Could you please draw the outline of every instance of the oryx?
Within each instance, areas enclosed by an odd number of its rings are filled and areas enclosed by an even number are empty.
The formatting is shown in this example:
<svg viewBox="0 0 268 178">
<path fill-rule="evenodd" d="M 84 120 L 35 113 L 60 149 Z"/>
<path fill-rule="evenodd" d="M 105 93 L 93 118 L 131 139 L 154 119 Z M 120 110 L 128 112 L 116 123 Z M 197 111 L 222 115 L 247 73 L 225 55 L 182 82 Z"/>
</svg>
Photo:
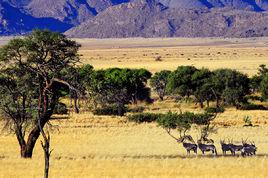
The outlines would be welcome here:
<svg viewBox="0 0 268 178">
<path fill-rule="evenodd" d="M 226 152 L 229 151 L 230 151 L 232 155 L 235 155 L 235 149 L 233 144 L 231 143 L 227 143 L 229 144 L 225 143 L 225 140 L 220 140 L 221 147 L 222 149 L 223 155 L 226 155 Z"/>
<path fill-rule="evenodd" d="M 199 141 L 198 139 L 197 144 L 198 142 L 198 146 L 204 156 L 205 152 L 210 152 L 211 150 L 212 154 L 213 154 L 217 155 L 217 151 L 215 145 L 211 144 L 203 144 L 200 139 Z"/>
</svg>

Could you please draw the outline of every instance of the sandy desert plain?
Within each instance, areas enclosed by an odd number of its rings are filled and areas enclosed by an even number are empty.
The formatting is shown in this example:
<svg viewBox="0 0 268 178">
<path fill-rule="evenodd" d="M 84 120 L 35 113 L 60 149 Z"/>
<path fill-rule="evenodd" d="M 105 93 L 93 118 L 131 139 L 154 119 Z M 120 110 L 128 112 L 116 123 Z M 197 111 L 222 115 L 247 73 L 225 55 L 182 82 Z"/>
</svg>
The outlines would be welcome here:
<svg viewBox="0 0 268 178">
<path fill-rule="evenodd" d="M 70 113 L 69 119 L 55 120 L 51 122 L 54 126 L 50 128 L 52 153 L 51 158 L 50 177 L 64 177 L 174 177 L 268 177 L 268 111 L 239 111 L 234 108 L 227 108 L 225 112 L 218 115 L 213 122 L 218 127 L 218 133 L 210 136 L 215 140 L 215 144 L 220 154 L 216 157 L 210 155 L 202 156 L 199 151 L 198 155 L 187 156 L 185 150 L 171 138 L 156 123 L 138 124 L 128 122 L 125 117 L 94 116 L 90 113 L 84 112 L 78 114 Z M 193 65 L 199 68 L 204 67 L 211 69 L 224 68 L 230 68 L 238 70 L 251 76 L 257 73 L 257 69 L 260 64 L 268 64 L 268 38 L 232 39 L 207 38 L 201 39 L 175 38 L 171 39 L 138 39 L 75 39 L 83 45 L 80 51 L 83 63 L 89 63 L 97 69 L 113 67 L 146 68 L 153 73 L 165 69 L 174 70 L 180 65 Z M 30 178 L 43 177 L 43 169 L 44 165 L 42 148 L 38 141 L 34 153 L 33 158 L 29 160 L 21 159 L 19 153 L 19 147 L 15 136 L 2 129 L 0 136 L 0 177 L 7 178 L 7 177 Z M 222 156 L 219 140 L 229 138 L 239 143 L 243 137 L 255 142 L 258 148 L 257 155 L 252 157 L 230 156 Z M 181 108 L 185 111 L 203 112 L 195 104 L 177 103 L 168 100 L 163 102 L 158 102 L 145 106 L 147 112 L 165 112 L 169 110 L 177 111 Z M 253 123 L 257 127 L 243 127 L 243 120 L 244 116 L 251 116 Z M 193 129 L 190 133 L 197 139 L 197 130 Z M 0 41 L 1 46 L 9 40 L 3 37 Z M 154 61 L 159 55 L 162 61 Z M 0 126 L 4 126 L 1 121 Z"/>
</svg>

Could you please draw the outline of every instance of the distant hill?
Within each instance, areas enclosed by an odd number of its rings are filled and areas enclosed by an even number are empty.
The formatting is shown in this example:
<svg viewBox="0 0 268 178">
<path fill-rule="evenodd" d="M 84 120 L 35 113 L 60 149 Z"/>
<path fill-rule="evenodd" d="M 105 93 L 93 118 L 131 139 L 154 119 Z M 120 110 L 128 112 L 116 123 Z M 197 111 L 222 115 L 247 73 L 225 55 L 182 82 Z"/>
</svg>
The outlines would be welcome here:
<svg viewBox="0 0 268 178">
<path fill-rule="evenodd" d="M 54 31 L 64 32 L 72 27 L 72 25 L 65 23 L 53 18 L 43 17 L 45 18 L 36 18 L 28 14 L 26 14 L 19 10 L 19 9 L 12 6 L 9 3 L 5 2 L 1 2 L 0 5 L 0 35 L 18 35 L 18 34 L 22 35 L 29 32 L 30 31 L 37 28 L 42 29 L 50 29 Z"/>
<path fill-rule="evenodd" d="M 174 8 L 181 8 L 181 7 L 190 9 L 199 8 L 220 8 L 227 7 L 235 9 L 243 10 L 262 11 L 268 10 L 268 1 L 266 0 L 160 0 L 160 2 L 166 6 Z"/>
<path fill-rule="evenodd" d="M 111 38 L 114 37 L 175 37 L 179 36 L 186 37 L 212 37 L 216 36 L 229 37 L 241 37 L 268 36 L 268 0 L 2 0 L 0 3 L 0 35 L 18 35 L 28 33 L 34 28 L 49 29 L 62 32 L 71 37 Z"/>
<path fill-rule="evenodd" d="M 223 8 L 191 10 L 189 9 L 167 8 L 161 4 L 153 2 L 149 3 L 141 0 L 132 3 L 119 5 L 109 8 L 94 18 L 66 32 L 67 35 L 73 37 L 109 38 L 114 37 L 185 37 L 212 37 L 216 36 L 231 37 L 241 37 L 264 36 L 268 36 L 268 13 L 260 13 L 252 11 L 248 11 Z"/>
</svg>

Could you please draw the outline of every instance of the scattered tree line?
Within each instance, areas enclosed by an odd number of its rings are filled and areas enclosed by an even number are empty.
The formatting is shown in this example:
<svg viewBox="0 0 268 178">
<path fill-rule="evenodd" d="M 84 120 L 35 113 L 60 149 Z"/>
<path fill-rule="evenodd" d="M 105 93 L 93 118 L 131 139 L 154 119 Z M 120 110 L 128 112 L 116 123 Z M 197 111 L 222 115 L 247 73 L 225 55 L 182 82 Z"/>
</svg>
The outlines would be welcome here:
<svg viewBox="0 0 268 178">
<path fill-rule="evenodd" d="M 163 100 L 165 96 L 172 95 L 179 96 L 183 98 L 189 99 L 190 96 L 194 97 L 195 101 L 199 103 L 201 108 L 203 108 L 205 102 L 208 108 L 211 102 L 215 101 L 217 107 L 228 105 L 234 106 L 238 109 L 247 109 L 247 105 L 250 109 L 254 109 L 253 105 L 249 103 L 249 99 L 254 100 L 263 100 L 267 99 L 268 95 L 268 70 L 265 65 L 260 65 L 258 74 L 250 78 L 246 75 L 236 70 L 228 69 L 219 69 L 212 71 L 204 68 L 198 69 L 193 66 L 180 66 L 174 71 L 168 71 L 164 70 L 156 73 L 153 76 L 150 81 L 152 88 L 158 95 L 160 100 Z M 260 92 L 261 96 L 259 98 L 258 95 Z M 262 109 L 259 107 L 255 109 Z"/>
<path fill-rule="evenodd" d="M 212 71 L 204 68 L 198 69 L 193 66 L 179 66 L 175 71 L 169 71 L 165 70 L 158 72 L 153 75 L 145 69 L 110 68 L 103 70 L 95 70 L 91 65 L 83 65 L 76 69 L 75 73 L 84 75 L 75 77 L 80 79 L 74 79 L 74 83 L 79 81 L 78 85 L 82 91 L 85 97 L 90 103 L 91 108 L 95 114 L 106 115 L 123 115 L 128 111 L 127 104 L 136 104 L 139 102 L 145 102 L 149 103 L 153 102 L 151 95 L 151 89 L 155 91 L 161 101 L 165 100 L 166 96 L 171 96 L 189 101 L 192 99 L 203 108 L 206 106 L 206 111 L 223 112 L 223 106 L 233 106 L 239 109 L 267 109 L 261 105 L 256 105 L 250 102 L 256 100 L 264 101 L 268 96 L 268 69 L 263 65 L 260 66 L 258 74 L 250 78 L 246 75 L 238 71 L 230 69 L 219 69 Z M 216 103 L 216 107 L 211 107 L 211 102 Z M 69 72 L 66 76 L 70 75 Z"/>
</svg>

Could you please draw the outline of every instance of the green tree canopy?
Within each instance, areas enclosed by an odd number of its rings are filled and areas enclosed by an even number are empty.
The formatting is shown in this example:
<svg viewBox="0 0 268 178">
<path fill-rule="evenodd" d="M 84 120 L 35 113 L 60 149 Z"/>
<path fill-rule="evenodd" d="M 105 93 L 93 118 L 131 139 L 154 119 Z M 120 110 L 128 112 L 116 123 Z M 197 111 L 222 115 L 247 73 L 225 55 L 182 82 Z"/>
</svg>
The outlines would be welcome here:
<svg viewBox="0 0 268 178">
<path fill-rule="evenodd" d="M 160 116 L 157 120 L 158 125 L 164 129 L 165 129 L 168 134 L 179 142 L 181 142 L 186 139 L 190 140 L 188 141 L 193 141 L 192 137 L 190 135 L 186 135 L 187 133 L 191 128 L 193 124 L 201 126 L 203 125 L 207 125 L 216 117 L 212 114 L 204 113 L 196 114 L 191 112 L 179 113 L 181 114 L 169 112 Z M 179 138 L 171 134 L 172 130 L 177 130 L 179 133 Z"/>
<path fill-rule="evenodd" d="M 214 72 L 213 77 L 212 75 L 213 88 L 217 96 L 217 98 L 223 100 L 225 103 L 230 104 L 236 106 L 241 102 L 244 102 L 244 97 L 248 94 L 250 93 L 249 86 L 249 78 L 245 75 L 235 70 L 229 69 L 219 69 L 215 71 Z"/>
<path fill-rule="evenodd" d="M 213 93 L 212 74 L 212 72 L 207 69 L 203 68 L 199 70 L 197 70 L 195 71 L 192 76 L 192 83 L 194 87 L 194 92 L 193 94 L 197 100 L 200 104 L 201 108 L 203 108 L 203 102 L 206 101 L 207 101 L 207 105 L 209 105 L 209 101 L 214 99 L 215 97 Z"/>
<path fill-rule="evenodd" d="M 169 92 L 171 93 L 178 94 L 184 97 L 185 96 L 190 97 L 188 96 L 192 95 L 195 89 L 195 87 L 193 83 L 192 82 L 192 75 L 198 70 L 193 66 L 179 66 L 176 70 L 171 73 L 167 86 Z"/>
<path fill-rule="evenodd" d="M 79 60 L 79 56 L 77 53 L 80 46 L 74 41 L 67 39 L 64 35 L 46 30 L 42 31 L 36 30 L 29 35 L 23 38 L 16 38 L 11 41 L 0 49 L 0 94 L 1 98 L 0 107 L 0 112 L 3 118 L 6 122 L 6 126 L 12 130 L 16 134 L 21 150 L 21 156 L 27 158 L 32 157 L 33 150 L 36 142 L 40 134 L 40 128 L 37 120 L 39 120 L 42 129 L 50 119 L 54 111 L 55 106 L 59 101 L 60 97 L 64 96 L 69 93 L 69 90 L 74 91 L 78 91 L 72 85 L 70 81 L 63 74 L 65 70 L 74 67 Z M 29 135 L 27 141 L 25 138 L 25 134 L 29 129 Z"/>
<path fill-rule="evenodd" d="M 136 103 L 138 100 L 143 101 L 150 101 L 150 89 L 146 87 L 147 81 L 151 76 L 150 72 L 144 69 L 128 69 L 110 68 L 112 69 L 101 70 L 95 71 L 92 76 L 91 81 L 87 84 L 87 88 L 90 95 L 95 105 L 100 105 L 102 108 L 106 105 L 115 105 L 120 111 L 124 106 L 125 104 Z"/>
<path fill-rule="evenodd" d="M 169 76 L 171 73 L 171 71 L 165 70 L 158 72 L 154 74 L 152 78 L 150 80 L 150 84 L 153 89 L 154 90 L 155 90 L 160 99 L 160 100 L 164 100 L 163 99 L 167 92 L 167 85 Z"/>
<path fill-rule="evenodd" d="M 267 99 L 268 97 L 268 74 L 267 74 L 265 75 L 264 75 L 262 80 L 260 84 L 260 90 L 263 98 Z"/>
</svg>

